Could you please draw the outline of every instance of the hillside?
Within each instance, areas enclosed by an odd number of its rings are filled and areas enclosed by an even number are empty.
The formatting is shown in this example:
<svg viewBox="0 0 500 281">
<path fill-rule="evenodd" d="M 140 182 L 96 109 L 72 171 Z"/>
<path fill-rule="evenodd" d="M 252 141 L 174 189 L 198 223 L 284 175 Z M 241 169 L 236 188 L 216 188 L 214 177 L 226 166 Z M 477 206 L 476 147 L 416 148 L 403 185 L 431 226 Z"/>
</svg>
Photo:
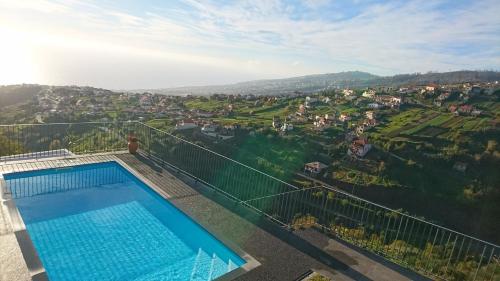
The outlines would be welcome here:
<svg viewBox="0 0 500 281">
<path fill-rule="evenodd" d="M 161 89 L 144 89 L 131 92 L 142 92 L 146 91 L 154 93 L 172 95 L 186 95 L 190 94 L 194 95 L 227 94 L 241 94 L 270 95 L 291 94 L 295 92 L 303 92 L 308 93 L 333 88 L 358 88 L 378 86 L 390 86 L 421 85 L 431 83 L 450 84 L 468 82 L 491 82 L 500 80 L 500 72 L 492 71 L 458 71 L 441 73 L 409 74 L 403 74 L 383 77 L 364 72 L 354 71 L 346 72 L 312 75 L 281 79 L 260 80 L 224 85 L 173 88 Z"/>
<path fill-rule="evenodd" d="M 44 88 L 44 86 L 36 85 L 12 85 L 10 86 L 0 86 L 0 108 L 7 106 L 25 102 L 29 100 L 35 96 L 39 92 Z"/>
</svg>

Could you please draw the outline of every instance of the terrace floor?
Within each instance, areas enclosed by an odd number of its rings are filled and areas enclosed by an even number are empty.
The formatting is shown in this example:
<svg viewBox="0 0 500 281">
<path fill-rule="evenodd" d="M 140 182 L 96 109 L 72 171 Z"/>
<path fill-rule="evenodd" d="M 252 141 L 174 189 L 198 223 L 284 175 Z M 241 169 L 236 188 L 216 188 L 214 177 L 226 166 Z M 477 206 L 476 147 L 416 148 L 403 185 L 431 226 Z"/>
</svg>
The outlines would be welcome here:
<svg viewBox="0 0 500 281">
<path fill-rule="evenodd" d="M 429 280 L 421 276 L 347 244 L 328 237 L 313 229 L 291 232 L 284 230 L 220 195 L 178 173 L 169 170 L 143 157 L 123 153 L 88 156 L 0 164 L 0 174 L 12 172 L 50 168 L 114 160 L 122 161 L 165 193 L 171 202 L 218 237 L 235 245 L 255 258 L 261 265 L 237 278 L 237 280 L 295 280 L 310 269 L 320 272 L 334 280 Z M 0 274 L 0 280 L 30 280 L 31 275 L 21 253 L 18 243 L 2 202 L 0 217 Z"/>
</svg>

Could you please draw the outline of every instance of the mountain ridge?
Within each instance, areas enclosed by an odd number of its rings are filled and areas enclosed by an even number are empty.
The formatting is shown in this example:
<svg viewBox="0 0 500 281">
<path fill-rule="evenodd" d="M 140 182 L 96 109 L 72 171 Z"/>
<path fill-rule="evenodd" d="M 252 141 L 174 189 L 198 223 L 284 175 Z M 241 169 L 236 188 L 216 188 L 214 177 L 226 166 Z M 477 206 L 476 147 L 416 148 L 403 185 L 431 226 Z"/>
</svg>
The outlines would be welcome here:
<svg viewBox="0 0 500 281">
<path fill-rule="evenodd" d="M 351 71 L 335 73 L 316 74 L 278 79 L 268 79 L 247 81 L 222 85 L 193 86 L 153 89 L 145 89 L 131 90 L 126 92 L 147 92 L 170 95 L 186 95 L 190 94 L 197 95 L 224 94 L 244 94 L 269 95 L 290 94 L 296 92 L 306 92 L 304 93 L 319 91 L 331 88 L 356 88 L 382 86 L 422 85 L 430 83 L 436 83 L 449 84 L 471 82 L 491 82 L 500 80 L 500 72 L 496 71 L 482 71 L 460 70 L 462 71 L 442 72 L 436 72 L 405 74 L 399 74 L 392 76 L 381 76 L 359 71 Z"/>
</svg>

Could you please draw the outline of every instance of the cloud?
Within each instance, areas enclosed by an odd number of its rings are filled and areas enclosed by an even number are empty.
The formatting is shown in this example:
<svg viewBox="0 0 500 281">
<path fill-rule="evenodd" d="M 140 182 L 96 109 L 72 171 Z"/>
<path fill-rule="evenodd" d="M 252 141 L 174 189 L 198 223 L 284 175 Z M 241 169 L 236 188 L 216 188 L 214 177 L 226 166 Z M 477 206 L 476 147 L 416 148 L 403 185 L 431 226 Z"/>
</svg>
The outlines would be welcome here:
<svg viewBox="0 0 500 281">
<path fill-rule="evenodd" d="M 500 69 L 500 6 L 493 0 L 486 0 L 454 2 L 447 0 L 425 1 L 335 0 L 337 1 L 311 0 L 295 3 L 277 0 L 247 0 L 222 2 L 209 0 L 179 0 L 156 6 L 141 2 L 130 7 L 125 4 L 75 0 L 57 1 L 28 0 L 20 2 L 0 0 L 0 25 L 21 34 L 35 47 L 40 45 L 77 50 L 79 54 L 87 54 L 91 61 L 91 54 L 110 52 L 120 53 L 131 61 L 145 56 L 178 63 L 185 62 L 193 67 L 199 65 L 206 69 L 211 68 L 222 76 L 239 72 L 241 76 L 230 75 L 236 80 L 279 77 L 351 70 L 362 70 L 380 74 L 392 74 L 404 72 L 446 71 L 460 69 Z M 185 76 L 183 84 L 195 83 L 198 78 Z M 165 78 L 165 86 L 179 82 Z M 213 84 L 221 83 L 216 78 Z"/>
<path fill-rule="evenodd" d="M 304 0 L 304 4 L 310 8 L 315 9 L 320 8 L 326 5 L 331 1 L 329 0 Z"/>
</svg>

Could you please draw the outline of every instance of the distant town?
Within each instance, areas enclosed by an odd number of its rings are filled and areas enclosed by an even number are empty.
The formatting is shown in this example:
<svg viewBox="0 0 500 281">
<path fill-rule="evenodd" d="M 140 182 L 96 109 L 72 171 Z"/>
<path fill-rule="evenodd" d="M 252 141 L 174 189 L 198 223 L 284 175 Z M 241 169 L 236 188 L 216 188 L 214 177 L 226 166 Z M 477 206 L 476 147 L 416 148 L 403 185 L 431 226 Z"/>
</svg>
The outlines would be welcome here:
<svg viewBox="0 0 500 281">
<path fill-rule="evenodd" d="M 1 87 L 5 105 L 0 114 L 0 123 L 24 123 L 83 122 L 92 121 L 111 122 L 137 120 L 187 139 L 275 176 L 299 185 L 324 184 L 335 186 L 374 201 L 432 219 L 433 216 L 447 218 L 446 224 L 459 228 L 468 226 L 458 220 L 462 215 L 470 218 L 481 204 L 494 204 L 498 209 L 496 185 L 500 180 L 496 169 L 500 163 L 499 131 L 500 111 L 500 84 L 496 81 L 446 84 L 431 83 L 397 87 L 382 86 L 357 88 L 341 87 L 308 93 L 298 92 L 276 95 L 226 94 L 171 96 L 147 92 L 137 93 L 117 92 L 89 87 L 22 85 Z M 483 237 L 493 236 L 496 224 L 491 223 L 491 229 L 481 229 Z M 458 216 L 442 215 L 450 209 L 457 210 Z M 494 219 L 495 211 L 488 215 L 483 215 L 482 220 Z M 22 96 L 24 101 L 15 100 Z M 8 101 L 9 94 L 14 101 Z M 433 202 L 432 207 L 424 207 Z"/>
</svg>

